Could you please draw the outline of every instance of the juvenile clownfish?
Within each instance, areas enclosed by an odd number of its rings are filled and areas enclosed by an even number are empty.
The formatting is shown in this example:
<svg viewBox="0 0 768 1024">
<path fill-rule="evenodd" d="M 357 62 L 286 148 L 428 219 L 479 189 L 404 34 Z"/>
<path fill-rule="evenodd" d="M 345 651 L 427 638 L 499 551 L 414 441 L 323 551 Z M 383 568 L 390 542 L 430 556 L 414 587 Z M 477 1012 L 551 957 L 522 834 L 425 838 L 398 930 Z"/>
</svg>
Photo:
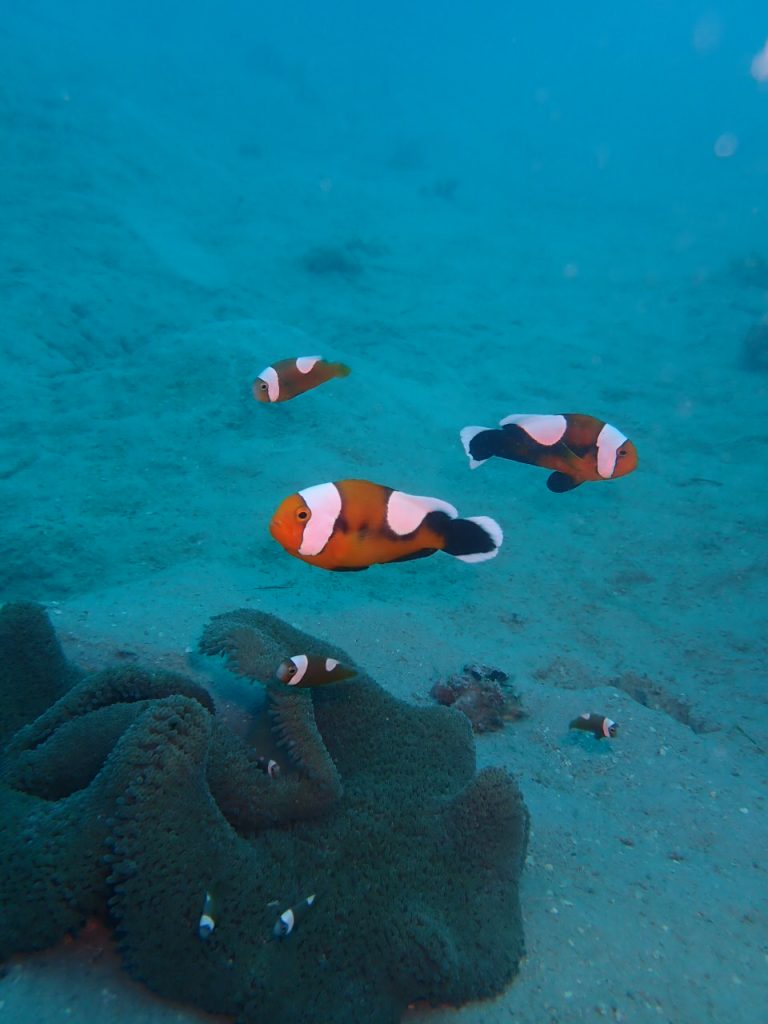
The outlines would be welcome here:
<svg viewBox="0 0 768 1024">
<path fill-rule="evenodd" d="M 569 728 L 590 732 L 599 740 L 603 738 L 614 738 L 618 730 L 618 724 L 609 718 L 599 714 L 586 712 L 570 722 Z"/>
<path fill-rule="evenodd" d="M 286 401 L 336 377 L 347 377 L 351 371 L 345 364 L 328 362 L 320 356 L 307 356 L 290 359 L 281 360 L 266 368 L 258 375 L 253 385 L 254 396 L 258 401 L 273 403 Z"/>
<path fill-rule="evenodd" d="M 320 656 L 302 654 L 288 658 L 281 662 L 276 673 L 277 678 L 288 686 L 309 687 L 332 683 L 350 678 L 358 674 L 355 670 L 343 665 L 334 659 Z"/>
<path fill-rule="evenodd" d="M 216 927 L 215 914 L 215 902 L 210 892 L 206 891 L 202 911 L 198 924 L 198 935 L 203 940 L 207 940 L 210 936 Z"/>
<path fill-rule="evenodd" d="M 273 928 L 273 936 L 277 939 L 282 939 L 288 936 L 294 929 L 298 923 L 306 914 L 314 903 L 316 897 L 313 893 L 295 907 L 287 909 L 278 918 Z"/>
<path fill-rule="evenodd" d="M 638 459 L 634 444 L 615 427 L 591 416 L 571 413 L 552 415 L 518 414 L 509 416 L 500 421 L 499 428 L 469 426 L 461 429 L 460 436 L 472 470 L 494 456 L 554 470 L 547 480 L 547 486 L 552 492 L 561 493 L 574 489 L 584 482 L 613 479 L 627 475 L 637 467 Z"/>
<path fill-rule="evenodd" d="M 256 766 L 271 778 L 277 778 L 280 773 L 280 768 L 277 762 L 272 759 L 265 756 L 260 756 L 256 758 Z"/>
<path fill-rule="evenodd" d="M 465 562 L 479 562 L 495 557 L 503 539 L 502 530 L 494 520 L 487 517 L 458 518 L 458 512 L 453 506 L 437 498 L 412 495 L 363 480 L 352 479 L 312 486 L 286 498 L 276 510 L 269 527 L 273 537 L 294 557 L 327 570 L 363 570 L 371 565 L 427 557 L 440 549 Z"/>
</svg>

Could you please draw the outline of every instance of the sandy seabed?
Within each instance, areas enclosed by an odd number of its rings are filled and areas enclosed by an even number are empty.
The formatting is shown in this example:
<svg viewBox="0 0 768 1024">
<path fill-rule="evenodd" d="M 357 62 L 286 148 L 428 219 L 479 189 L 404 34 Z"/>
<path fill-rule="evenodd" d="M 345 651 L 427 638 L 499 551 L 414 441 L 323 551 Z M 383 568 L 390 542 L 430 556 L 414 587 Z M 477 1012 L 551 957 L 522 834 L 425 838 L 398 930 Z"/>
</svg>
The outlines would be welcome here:
<svg viewBox="0 0 768 1024">
<path fill-rule="evenodd" d="M 765 837 L 766 663 L 765 377 L 739 367 L 740 338 L 768 310 L 768 289 L 733 270 L 750 246 L 703 198 L 654 218 L 631 200 L 570 206 L 530 181 L 523 199 L 464 176 L 453 198 L 432 187 L 440 168 L 374 172 L 307 161 L 285 165 L 269 152 L 211 150 L 186 136 L 171 137 L 128 102 L 41 79 L 30 93 L 22 77 L 4 97 L 3 120 L 15 146 L 3 171 L 5 201 L 14 214 L 2 245 L 4 400 L 0 414 L 3 596 L 45 603 L 70 656 L 84 666 L 111 664 L 128 650 L 142 663 L 183 669 L 208 680 L 215 669 L 193 654 L 202 626 L 213 613 L 244 606 L 268 610 L 347 649 L 380 683 L 402 699 L 425 703 L 431 683 L 473 660 L 508 671 L 529 717 L 477 740 L 478 765 L 503 764 L 520 780 L 534 828 L 521 892 L 528 952 L 518 981 L 496 1002 L 410 1014 L 426 1024 L 567 1024 L 598 1019 L 679 1024 L 759 1023 L 768 1004 Z M 353 475 L 449 500 L 464 514 L 493 515 L 506 531 L 498 559 L 472 567 L 443 556 L 354 574 L 327 574 L 289 558 L 270 538 L 265 527 L 277 502 L 300 487 Z M 108 934 L 96 928 L 56 949 L 10 962 L 0 982 L 0 1016 L 8 1021 L 163 1022 L 204 1016 L 154 998 L 122 973 Z M 546 491 L 544 471 L 497 460 L 470 473 L 457 434 L 466 423 L 493 423 L 512 412 L 588 411 L 620 426 L 637 444 L 641 465 L 633 477 L 560 496 Z M 348 361 L 353 373 L 282 407 L 259 407 L 249 394 L 252 377 L 272 359 L 315 352 Z M 621 723 L 615 742 L 568 732 L 569 719 L 591 709 Z M 351 256 L 352 268 L 323 274 L 307 268 L 306 255 L 320 245 Z"/>
</svg>

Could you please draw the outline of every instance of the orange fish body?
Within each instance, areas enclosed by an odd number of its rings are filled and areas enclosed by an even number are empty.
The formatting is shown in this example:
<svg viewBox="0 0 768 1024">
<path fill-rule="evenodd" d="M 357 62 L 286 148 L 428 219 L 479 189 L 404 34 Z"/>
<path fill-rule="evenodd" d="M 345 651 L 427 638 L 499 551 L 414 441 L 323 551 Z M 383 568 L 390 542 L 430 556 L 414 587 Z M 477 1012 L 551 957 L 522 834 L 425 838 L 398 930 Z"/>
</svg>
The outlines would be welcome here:
<svg viewBox="0 0 768 1024">
<path fill-rule="evenodd" d="M 439 499 L 410 495 L 364 480 L 344 480 L 307 488 L 285 499 L 274 514 L 270 524 L 270 533 L 291 555 L 310 564 L 331 570 L 363 570 L 371 565 L 421 558 L 442 550 L 464 561 L 481 561 L 494 557 L 503 538 L 500 526 L 486 516 L 460 520 L 454 507 Z"/>
<path fill-rule="evenodd" d="M 345 364 L 328 362 L 319 356 L 308 356 L 281 360 L 264 369 L 255 380 L 253 386 L 254 397 L 260 402 L 271 403 L 287 401 L 336 377 L 347 377 L 351 371 Z"/>
<path fill-rule="evenodd" d="M 546 483 L 550 490 L 560 493 L 573 489 L 583 483 L 619 478 L 632 472 L 637 466 L 638 459 L 634 444 L 613 426 L 588 415 L 571 413 L 552 415 L 521 414 L 510 416 L 501 421 L 498 428 L 466 427 L 461 431 L 461 438 L 472 469 L 494 456 L 553 470 Z"/>
</svg>

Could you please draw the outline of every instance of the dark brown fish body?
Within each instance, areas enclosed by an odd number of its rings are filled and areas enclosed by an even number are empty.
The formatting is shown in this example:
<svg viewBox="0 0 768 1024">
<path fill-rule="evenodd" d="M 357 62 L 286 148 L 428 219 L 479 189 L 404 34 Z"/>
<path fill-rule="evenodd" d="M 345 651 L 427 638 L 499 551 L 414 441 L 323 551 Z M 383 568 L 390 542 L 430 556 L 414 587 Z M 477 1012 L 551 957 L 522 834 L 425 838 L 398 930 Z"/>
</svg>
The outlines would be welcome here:
<svg viewBox="0 0 768 1024">
<path fill-rule="evenodd" d="M 594 417 L 577 413 L 551 415 L 515 414 L 501 420 L 498 428 L 466 427 L 461 431 L 461 438 L 472 469 L 494 456 L 526 464 L 539 466 L 553 471 L 547 482 L 549 489 L 558 493 L 571 490 L 585 482 L 606 480 L 625 476 L 637 467 L 637 454 L 634 444 L 614 427 Z"/>
<path fill-rule="evenodd" d="M 614 738 L 618 729 L 618 724 L 606 716 L 594 713 L 585 713 L 570 722 L 569 728 L 590 732 L 599 740 L 606 738 Z"/>
<path fill-rule="evenodd" d="M 278 668 L 276 674 L 278 679 L 289 686 L 302 687 L 311 687 L 340 681 L 351 678 L 357 674 L 356 670 L 348 667 L 331 658 L 317 655 L 305 655 L 301 654 L 285 659 Z"/>
</svg>

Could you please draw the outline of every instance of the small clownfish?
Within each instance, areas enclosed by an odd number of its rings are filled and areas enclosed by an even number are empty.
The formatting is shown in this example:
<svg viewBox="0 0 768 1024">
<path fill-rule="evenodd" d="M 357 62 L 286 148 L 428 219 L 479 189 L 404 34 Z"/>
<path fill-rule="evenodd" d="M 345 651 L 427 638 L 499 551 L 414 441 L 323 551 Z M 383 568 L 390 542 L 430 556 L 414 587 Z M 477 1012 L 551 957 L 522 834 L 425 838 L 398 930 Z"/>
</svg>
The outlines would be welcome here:
<svg viewBox="0 0 768 1024">
<path fill-rule="evenodd" d="M 215 902 L 211 893 L 206 890 L 202 911 L 198 924 L 198 934 L 201 940 L 207 940 L 213 932 L 216 926 L 215 916 Z"/>
<path fill-rule="evenodd" d="M 291 934 L 298 922 L 304 917 L 315 901 L 316 895 L 312 894 L 295 907 L 285 910 L 278 918 L 273 928 L 273 937 L 277 939 L 282 939 Z"/>
<path fill-rule="evenodd" d="M 615 427 L 588 415 L 569 413 L 553 415 L 519 414 L 509 416 L 500 421 L 499 428 L 469 426 L 461 429 L 460 436 L 472 470 L 494 456 L 554 470 L 547 480 L 548 489 L 557 493 L 569 491 L 585 482 L 613 479 L 627 475 L 637 467 L 638 459 L 634 444 Z"/>
<path fill-rule="evenodd" d="M 357 674 L 356 670 L 343 665 L 334 659 L 321 656 L 307 655 L 302 654 L 288 658 L 281 662 L 276 673 L 277 678 L 288 686 L 309 687 L 332 683 L 351 678 Z"/>
<path fill-rule="evenodd" d="M 277 762 L 272 759 L 265 756 L 260 756 L 256 758 L 256 767 L 258 768 L 271 778 L 277 778 L 280 773 L 280 768 Z"/>
<path fill-rule="evenodd" d="M 618 730 L 618 724 L 606 716 L 586 712 L 570 722 L 569 728 L 590 732 L 599 740 L 606 738 L 614 738 Z"/>
<path fill-rule="evenodd" d="M 261 402 L 275 403 L 286 401 L 314 388 L 335 377 L 347 377 L 351 371 L 345 364 L 327 362 L 320 356 L 308 356 L 281 360 L 263 370 L 254 381 L 253 388 L 254 397 Z"/>
<path fill-rule="evenodd" d="M 339 571 L 360 571 L 372 565 L 422 558 L 441 550 L 465 562 L 477 562 L 494 558 L 503 539 L 502 529 L 494 520 L 487 517 L 458 518 L 458 512 L 453 506 L 437 498 L 412 495 L 363 480 L 352 479 L 312 486 L 286 498 L 275 512 L 269 527 L 272 536 L 294 557 L 325 569 Z"/>
</svg>

